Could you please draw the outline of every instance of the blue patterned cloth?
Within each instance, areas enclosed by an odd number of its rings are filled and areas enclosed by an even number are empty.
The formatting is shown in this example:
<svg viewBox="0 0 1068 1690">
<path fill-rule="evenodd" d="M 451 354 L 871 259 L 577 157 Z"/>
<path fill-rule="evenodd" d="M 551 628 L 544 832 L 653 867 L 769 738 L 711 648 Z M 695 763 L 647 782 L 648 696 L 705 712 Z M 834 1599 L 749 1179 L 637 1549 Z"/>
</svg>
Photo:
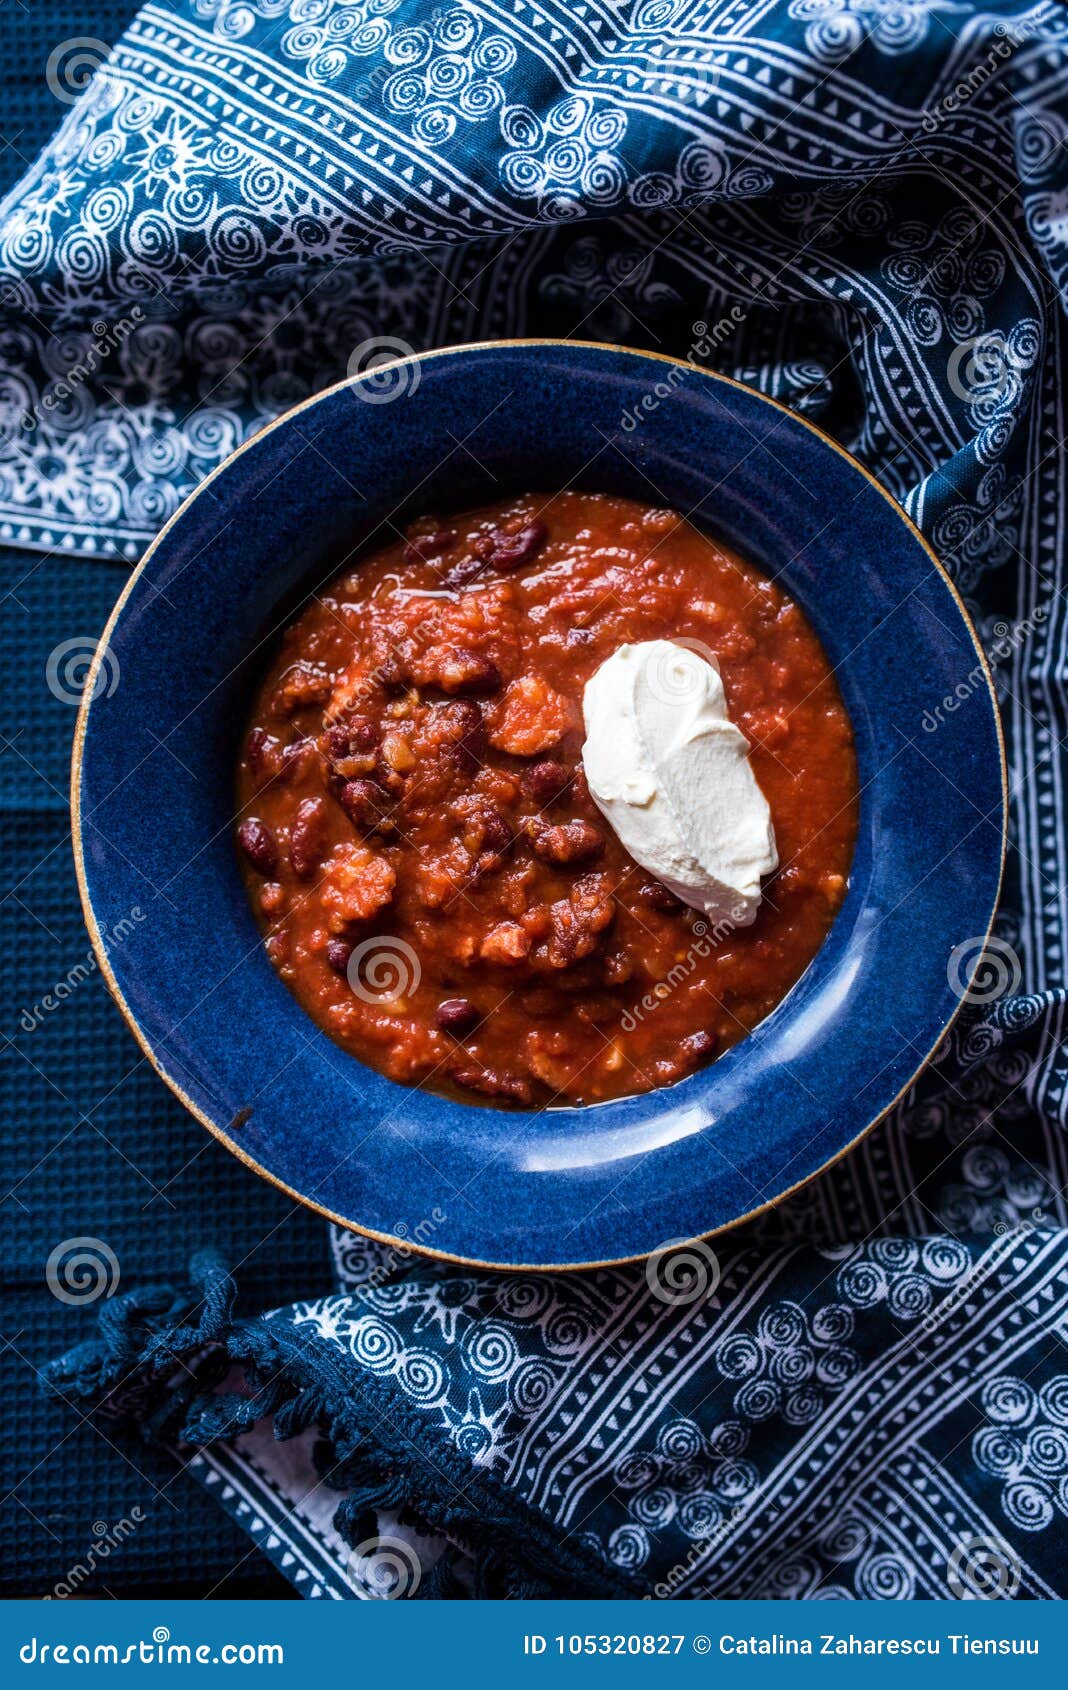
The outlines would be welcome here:
<svg viewBox="0 0 1068 1690">
<path fill-rule="evenodd" d="M 967 1013 L 903 1104 L 852 1155 L 762 1220 L 672 1265 L 665 1283 L 640 1267 L 563 1277 L 473 1275 L 335 1233 L 336 1284 L 261 1319 L 234 1321 L 225 1270 L 205 1259 L 191 1288 L 154 1287 L 107 1303 L 102 1333 L 52 1369 L 67 1393 L 97 1394 L 190 1449 L 206 1483 L 308 1595 L 542 1593 L 834 1597 L 1064 1596 L 1068 1520 L 1068 1234 L 1064 1016 L 1066 704 L 1064 298 L 1068 261 L 1068 21 L 1063 5 L 927 0 L 469 0 L 188 0 L 144 8 L 0 214 L 0 299 L 5 304 L 0 540 L 131 558 L 218 459 L 291 401 L 394 350 L 533 333 L 611 339 L 682 354 L 710 342 L 712 363 L 815 417 L 874 471 L 921 525 L 972 606 L 1002 695 L 1012 777 L 1012 847 L 998 932 Z M 49 69 L 61 90 L 81 75 L 61 60 Z"/>
</svg>

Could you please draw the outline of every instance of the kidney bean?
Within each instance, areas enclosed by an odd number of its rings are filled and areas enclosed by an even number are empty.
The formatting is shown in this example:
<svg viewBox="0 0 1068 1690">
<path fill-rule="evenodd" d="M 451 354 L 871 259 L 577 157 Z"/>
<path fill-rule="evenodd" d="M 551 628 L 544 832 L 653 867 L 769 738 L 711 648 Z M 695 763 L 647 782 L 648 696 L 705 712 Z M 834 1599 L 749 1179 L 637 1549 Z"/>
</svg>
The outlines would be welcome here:
<svg viewBox="0 0 1068 1690">
<path fill-rule="evenodd" d="M 508 850 L 513 840 L 513 830 L 504 814 L 493 805 L 486 804 L 480 806 L 471 819 L 478 831 L 479 837 L 478 850 L 500 855 Z"/>
<path fill-rule="evenodd" d="M 384 810 L 385 795 L 376 783 L 367 779 L 355 779 L 344 782 L 337 791 L 337 799 L 343 810 L 356 827 L 364 833 L 375 834 L 385 837 L 397 833 L 396 825 Z"/>
<path fill-rule="evenodd" d="M 278 862 L 278 847 L 273 831 L 257 817 L 250 817 L 243 821 L 238 828 L 238 840 L 248 859 L 257 873 L 268 879 L 274 872 Z"/>
<path fill-rule="evenodd" d="M 653 1072 L 658 1082 L 664 1084 L 673 1082 L 692 1072 L 715 1051 L 717 1040 L 714 1034 L 705 1030 L 700 1030 L 681 1040 L 674 1055 L 654 1064 Z"/>
<path fill-rule="evenodd" d="M 408 565 L 432 559 L 447 551 L 455 542 L 457 537 L 455 532 L 447 529 L 439 529 L 432 532 L 412 537 L 408 542 L 403 553 L 403 562 Z"/>
<path fill-rule="evenodd" d="M 541 860 L 557 865 L 565 865 L 594 859 L 602 854 L 605 842 L 603 833 L 593 824 L 577 819 L 561 825 L 549 825 L 533 817 L 526 826 L 532 852 Z"/>
<path fill-rule="evenodd" d="M 540 520 L 534 519 L 512 534 L 499 529 L 492 534 L 493 547 L 488 560 L 490 566 L 501 571 L 517 570 L 533 560 L 548 539 L 548 529 Z"/>
<path fill-rule="evenodd" d="M 264 728 L 257 726 L 248 735 L 246 750 L 246 758 L 250 772 L 257 783 L 274 772 L 273 765 L 273 752 L 277 749 L 278 743 Z"/>
<path fill-rule="evenodd" d="M 503 1097 L 522 1104 L 530 1104 L 533 1093 L 531 1083 L 527 1078 L 500 1070 L 470 1066 L 449 1069 L 450 1076 L 457 1085 L 490 1096 Z"/>
<path fill-rule="evenodd" d="M 651 880 L 639 886 L 637 894 L 638 898 L 649 907 L 662 913 L 676 913 L 683 907 L 682 902 L 659 880 Z"/>
<path fill-rule="evenodd" d="M 325 730 L 325 752 L 330 761 L 336 762 L 358 755 L 365 756 L 376 751 L 380 740 L 380 732 L 377 724 L 368 717 L 357 716 L 345 721 L 335 722 Z"/>
<path fill-rule="evenodd" d="M 492 694 L 500 689 L 502 682 L 500 670 L 494 661 L 485 655 L 454 646 L 441 659 L 436 678 L 444 691 L 451 694 L 474 695 Z"/>
<path fill-rule="evenodd" d="M 477 768 L 485 755 L 485 728 L 482 713 L 476 702 L 462 699 L 433 707 L 428 721 L 435 735 L 455 749 L 462 766 L 471 770 Z"/>
<path fill-rule="evenodd" d="M 353 947 L 343 939 L 335 937 L 330 939 L 325 948 L 325 957 L 330 967 L 337 973 L 341 975 L 346 975 L 349 960 Z"/>
<path fill-rule="evenodd" d="M 615 951 L 605 956 L 602 965 L 602 975 L 605 983 L 614 986 L 624 984 L 633 977 L 635 970 L 634 962 L 625 951 Z"/>
<path fill-rule="evenodd" d="M 412 680 L 406 655 L 399 645 L 389 640 L 388 634 L 373 641 L 374 671 L 374 680 L 389 694 L 395 695 L 405 691 L 411 686 Z"/>
<path fill-rule="evenodd" d="M 479 1009 L 468 999 L 460 997 L 444 1000 L 439 1003 L 435 1011 L 435 1020 L 438 1027 L 458 1039 L 462 1038 L 476 1026 L 480 1018 Z"/>
<path fill-rule="evenodd" d="M 306 798 L 298 805 L 290 831 L 289 844 L 290 863 L 294 873 L 301 879 L 308 879 L 313 875 L 325 848 L 328 818 L 325 800 L 317 798 Z"/>
<path fill-rule="evenodd" d="M 303 736 L 285 745 L 261 728 L 255 728 L 249 735 L 246 750 L 246 756 L 250 772 L 258 785 L 263 786 L 271 782 L 286 783 L 300 770 L 306 751 L 314 742 Z"/>
<path fill-rule="evenodd" d="M 391 765 L 383 754 L 376 759 L 373 770 L 373 781 L 387 794 L 395 800 L 404 792 L 407 784 L 407 775 Z"/>
<path fill-rule="evenodd" d="M 453 590 L 460 590 L 468 585 L 483 573 L 486 567 L 486 559 L 476 554 L 468 554 L 452 565 L 442 577 L 444 585 Z"/>
<path fill-rule="evenodd" d="M 533 801 L 540 807 L 548 806 L 564 794 L 571 781 L 571 774 L 563 764 L 552 758 L 542 758 L 524 771 L 523 784 Z"/>
<path fill-rule="evenodd" d="M 302 736 L 281 748 L 279 764 L 276 780 L 281 784 L 287 784 L 297 777 L 308 766 L 316 748 L 316 741 L 308 736 Z"/>
</svg>

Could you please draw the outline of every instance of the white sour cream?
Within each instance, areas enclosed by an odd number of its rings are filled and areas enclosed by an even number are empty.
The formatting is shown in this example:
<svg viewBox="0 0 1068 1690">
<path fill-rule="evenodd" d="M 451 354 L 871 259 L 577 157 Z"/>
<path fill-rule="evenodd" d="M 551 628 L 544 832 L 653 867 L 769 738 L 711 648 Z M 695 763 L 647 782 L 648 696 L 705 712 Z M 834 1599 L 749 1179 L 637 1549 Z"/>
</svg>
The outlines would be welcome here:
<svg viewBox="0 0 1068 1690">
<path fill-rule="evenodd" d="M 586 686 L 583 701 L 586 735 L 582 756 L 591 795 L 630 855 L 684 902 L 712 918 L 747 927 L 755 920 L 761 898 L 761 878 L 777 868 L 778 858 L 769 807 L 750 767 L 747 740 L 730 719 L 716 659 L 666 639 L 623 645 L 601 665 Z"/>
</svg>

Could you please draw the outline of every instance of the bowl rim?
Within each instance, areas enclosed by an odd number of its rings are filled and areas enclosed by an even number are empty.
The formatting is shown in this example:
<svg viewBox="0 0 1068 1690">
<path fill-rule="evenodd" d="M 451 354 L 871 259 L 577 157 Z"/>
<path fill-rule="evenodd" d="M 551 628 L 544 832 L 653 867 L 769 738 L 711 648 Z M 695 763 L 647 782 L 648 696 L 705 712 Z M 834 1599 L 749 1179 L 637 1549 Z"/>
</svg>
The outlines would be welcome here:
<svg viewBox="0 0 1068 1690">
<path fill-rule="evenodd" d="M 690 1239 L 660 1245 L 653 1251 L 593 1261 L 547 1263 L 494 1262 L 456 1254 L 365 1226 L 305 1196 L 258 1162 L 192 1098 L 162 1064 L 128 1004 L 112 968 L 93 907 L 86 872 L 81 805 L 85 737 L 99 673 L 124 607 L 164 539 L 192 505 L 231 464 L 279 427 L 331 395 L 373 379 L 378 371 L 370 370 L 344 378 L 293 405 L 232 451 L 188 494 L 151 541 L 121 591 L 98 640 L 84 684 L 72 742 L 70 798 L 74 865 L 82 911 L 98 967 L 126 1024 L 151 1067 L 194 1118 L 246 1167 L 306 1208 L 350 1232 L 427 1259 L 494 1272 L 575 1273 L 634 1264 L 657 1257 L 675 1246 L 722 1236 L 770 1211 L 846 1158 L 889 1115 L 920 1077 L 958 1018 L 978 971 L 997 916 L 1007 851 L 1009 786 L 1004 734 L 991 666 L 963 597 L 923 533 L 893 495 L 862 462 L 817 424 L 746 382 L 703 367 L 686 358 L 602 341 L 549 337 L 524 337 L 462 343 L 410 354 L 392 361 L 401 367 L 459 354 L 541 348 L 590 351 L 664 363 L 755 398 L 802 426 L 859 473 L 882 498 L 925 553 L 950 594 L 979 659 L 995 728 L 1001 788 L 1001 817 L 997 879 L 982 942 L 956 1006 L 941 1026 L 931 1047 L 892 1099 L 845 1145 L 820 1166 L 761 1205 Z"/>
</svg>

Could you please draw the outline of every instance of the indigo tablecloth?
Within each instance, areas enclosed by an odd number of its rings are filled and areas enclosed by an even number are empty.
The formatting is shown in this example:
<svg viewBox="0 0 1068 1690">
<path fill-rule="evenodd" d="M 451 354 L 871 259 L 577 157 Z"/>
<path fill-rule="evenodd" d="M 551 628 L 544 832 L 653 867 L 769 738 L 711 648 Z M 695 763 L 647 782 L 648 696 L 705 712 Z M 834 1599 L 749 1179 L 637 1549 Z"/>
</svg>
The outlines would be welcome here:
<svg viewBox="0 0 1068 1690">
<path fill-rule="evenodd" d="M 863 1598 L 1064 1595 L 1068 1502 L 1068 1235 L 1065 1230 L 1065 703 L 1063 297 L 1068 241 L 1068 19 L 1062 6 L 939 0 L 356 0 L 184 0 L 144 7 L 0 211 L 6 442 L 0 461 L 0 539 L 95 558 L 132 558 L 201 475 L 288 402 L 391 351 L 528 333 L 602 337 L 684 354 L 710 336 L 720 367 L 816 417 L 877 474 L 925 530 L 972 606 L 998 674 L 1012 765 L 1012 848 L 1003 910 L 973 1001 L 916 1089 L 854 1154 L 761 1222 L 716 1243 L 720 1278 L 670 1296 L 639 1267 L 571 1277 L 474 1275 L 335 1234 L 336 1287 L 310 1277 L 298 1302 L 253 1319 L 234 1317 L 224 1266 L 200 1257 L 191 1287 L 156 1285 L 106 1301 L 102 1329 L 50 1370 L 52 1386 L 185 1444 L 208 1485 L 301 1589 L 312 1595 L 558 1592 Z M 85 43 L 49 64 L 60 97 L 74 98 Z"/>
</svg>

